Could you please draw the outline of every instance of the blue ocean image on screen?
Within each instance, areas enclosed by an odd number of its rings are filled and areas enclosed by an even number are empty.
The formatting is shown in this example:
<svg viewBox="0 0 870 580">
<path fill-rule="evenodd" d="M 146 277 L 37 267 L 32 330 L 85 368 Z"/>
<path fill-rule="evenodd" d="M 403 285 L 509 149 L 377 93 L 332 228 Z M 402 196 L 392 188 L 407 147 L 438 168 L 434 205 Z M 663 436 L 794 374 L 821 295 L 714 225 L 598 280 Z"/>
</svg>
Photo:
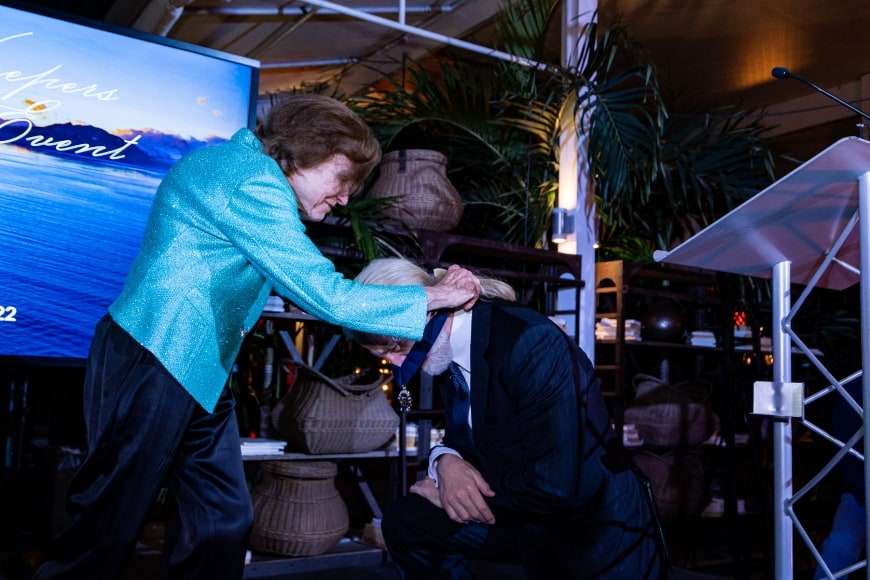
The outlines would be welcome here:
<svg viewBox="0 0 870 580">
<path fill-rule="evenodd" d="M 256 83 L 256 62 L 170 43 L 164 39 L 133 36 L 60 20 L 0 5 L 0 356 L 85 360 L 94 327 L 120 291 L 129 268 L 138 251 L 150 206 L 162 176 L 180 157 L 196 149 L 225 141 L 239 128 L 249 126 Z"/>
<path fill-rule="evenodd" d="M 34 153 L 20 148 L 0 146 L 0 171 L 5 181 L 0 191 L 0 244 L 3 249 L 0 264 L 0 306 L 5 307 L 5 316 L 15 318 L 2 322 L 3 353 L 22 356 L 67 357 L 86 357 L 93 328 L 121 287 L 124 277 L 138 250 L 148 213 L 160 176 L 145 170 L 123 169 Z"/>
</svg>

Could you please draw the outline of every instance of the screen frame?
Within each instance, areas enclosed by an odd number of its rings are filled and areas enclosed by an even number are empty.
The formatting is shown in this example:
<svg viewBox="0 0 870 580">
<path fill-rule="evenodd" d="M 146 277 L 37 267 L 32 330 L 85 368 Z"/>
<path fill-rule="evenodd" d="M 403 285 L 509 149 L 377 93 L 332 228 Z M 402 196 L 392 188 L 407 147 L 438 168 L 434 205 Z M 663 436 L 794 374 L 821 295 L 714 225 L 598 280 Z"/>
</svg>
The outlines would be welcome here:
<svg viewBox="0 0 870 580">
<path fill-rule="evenodd" d="M 167 37 L 113 24 L 34 4 L 17 0 L 0 0 L 0 5 L 19 10 L 87 27 L 181 50 L 250 67 L 252 71 L 251 88 L 248 98 L 250 105 L 247 128 L 252 130 L 256 129 L 259 79 L 261 64 L 258 60 L 181 41 Z"/>
</svg>

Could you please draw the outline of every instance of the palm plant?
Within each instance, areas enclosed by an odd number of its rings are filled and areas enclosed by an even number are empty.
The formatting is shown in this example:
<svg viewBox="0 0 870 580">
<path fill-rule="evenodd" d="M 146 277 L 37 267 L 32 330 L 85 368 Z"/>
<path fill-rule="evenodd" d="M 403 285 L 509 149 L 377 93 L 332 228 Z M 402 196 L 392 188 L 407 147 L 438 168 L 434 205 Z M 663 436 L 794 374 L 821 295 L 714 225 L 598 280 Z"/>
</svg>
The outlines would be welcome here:
<svg viewBox="0 0 870 580">
<path fill-rule="evenodd" d="M 443 59 L 436 70 L 413 64 L 406 71 L 405 82 L 387 78 L 390 88 L 384 91 L 371 91 L 352 99 L 351 103 L 374 129 L 385 150 L 408 148 L 422 148 L 440 150 L 449 160 L 448 175 L 463 198 L 465 213 L 458 230 L 468 230 L 468 224 L 475 224 L 473 235 L 498 239 L 502 237 L 526 243 L 538 234 L 524 231 L 525 203 L 551 203 L 545 197 L 529 195 L 529 173 L 553 172 L 551 156 L 537 154 L 530 146 L 531 140 L 521 129 L 498 123 L 499 108 L 492 104 L 502 97 L 498 80 L 490 68 L 471 62 Z M 470 78 L 477 79 L 475 83 L 466 82 Z"/>
<path fill-rule="evenodd" d="M 407 65 L 401 78 L 384 77 L 385 84 L 351 98 L 349 102 L 373 127 L 385 150 L 416 146 L 444 151 L 450 161 L 449 174 L 464 200 L 466 210 L 459 232 L 538 247 L 544 242 L 557 190 L 559 145 L 564 117 L 575 116 L 578 131 L 587 136 L 587 162 L 601 224 L 602 259 L 649 260 L 654 249 L 667 248 L 711 221 L 772 181 L 772 160 L 757 123 L 748 121 L 750 113 L 734 109 L 727 115 L 669 115 L 657 84 L 654 66 L 618 18 L 605 27 L 594 23 L 585 27 L 572 60 L 564 66 L 546 60 L 545 40 L 559 0 L 518 0 L 507 5 L 495 25 L 496 45 L 507 53 L 546 64 L 538 69 L 503 61 L 482 63 L 455 57 Z"/>
<path fill-rule="evenodd" d="M 714 221 L 768 185 L 773 181 L 773 158 L 762 137 L 764 127 L 758 123 L 751 111 L 740 111 L 732 106 L 713 115 L 704 113 L 670 114 L 663 128 L 659 170 L 646 193 L 635 190 L 618 204 L 599 199 L 602 212 L 599 255 L 603 259 L 649 260 L 654 249 L 669 249 Z"/>
<path fill-rule="evenodd" d="M 450 161 L 449 176 L 463 197 L 466 213 L 458 229 L 471 234 L 535 246 L 542 243 L 557 190 L 558 150 L 562 114 L 575 112 L 583 121 L 581 126 L 599 146 L 591 158 L 593 171 L 602 178 L 596 185 L 610 198 L 623 188 L 648 185 L 656 163 L 658 136 L 665 113 L 658 100 L 652 65 L 643 61 L 622 25 L 614 25 L 600 35 L 598 25 L 587 26 L 576 63 L 565 68 L 554 63 L 538 69 L 503 61 L 494 64 L 447 58 L 430 67 L 417 62 L 406 68 L 402 79 L 386 77 L 387 88 L 377 87 L 355 97 L 349 101 L 374 128 L 385 150 L 407 147 L 427 147 L 444 151 Z M 521 0 L 508 5 L 495 26 L 495 35 L 513 55 L 542 62 L 547 25 L 558 5 L 557 0 Z"/>
</svg>

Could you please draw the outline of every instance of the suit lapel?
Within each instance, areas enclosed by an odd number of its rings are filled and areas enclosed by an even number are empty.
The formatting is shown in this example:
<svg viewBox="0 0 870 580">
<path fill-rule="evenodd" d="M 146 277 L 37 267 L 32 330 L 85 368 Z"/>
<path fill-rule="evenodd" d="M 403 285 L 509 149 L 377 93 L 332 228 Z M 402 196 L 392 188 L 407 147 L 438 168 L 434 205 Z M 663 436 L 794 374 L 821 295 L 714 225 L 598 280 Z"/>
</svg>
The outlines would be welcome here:
<svg viewBox="0 0 870 580">
<path fill-rule="evenodd" d="M 486 410 L 488 386 L 490 382 L 490 365 L 487 357 L 489 344 L 490 331 L 492 320 L 492 302 L 480 300 L 473 310 L 471 340 L 471 362 L 472 378 L 470 387 L 471 401 L 472 426 L 474 431 L 483 425 Z M 479 439 L 476 435 L 475 440 Z"/>
</svg>

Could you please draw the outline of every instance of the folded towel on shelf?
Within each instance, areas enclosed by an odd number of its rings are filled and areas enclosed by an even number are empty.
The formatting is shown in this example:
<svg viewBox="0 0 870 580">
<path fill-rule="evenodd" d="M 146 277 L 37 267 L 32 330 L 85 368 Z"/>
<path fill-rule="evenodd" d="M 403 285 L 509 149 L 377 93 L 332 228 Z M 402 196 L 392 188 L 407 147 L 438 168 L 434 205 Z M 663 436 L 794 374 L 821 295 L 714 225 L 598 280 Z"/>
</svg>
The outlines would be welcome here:
<svg viewBox="0 0 870 580">
<path fill-rule="evenodd" d="M 286 441 L 264 438 L 241 438 L 241 448 L 242 456 L 269 455 L 281 454 L 285 451 Z"/>
<path fill-rule="evenodd" d="M 616 340 L 617 334 L 617 320 L 613 318 L 602 317 L 595 323 L 595 338 L 599 340 Z M 639 321 L 633 319 L 629 319 L 624 322 L 625 332 L 625 341 L 641 341 L 640 330 L 641 325 Z"/>
<path fill-rule="evenodd" d="M 688 337 L 686 342 L 692 346 L 705 347 L 716 347 L 716 339 L 714 333 L 711 331 L 692 331 Z"/>
</svg>

